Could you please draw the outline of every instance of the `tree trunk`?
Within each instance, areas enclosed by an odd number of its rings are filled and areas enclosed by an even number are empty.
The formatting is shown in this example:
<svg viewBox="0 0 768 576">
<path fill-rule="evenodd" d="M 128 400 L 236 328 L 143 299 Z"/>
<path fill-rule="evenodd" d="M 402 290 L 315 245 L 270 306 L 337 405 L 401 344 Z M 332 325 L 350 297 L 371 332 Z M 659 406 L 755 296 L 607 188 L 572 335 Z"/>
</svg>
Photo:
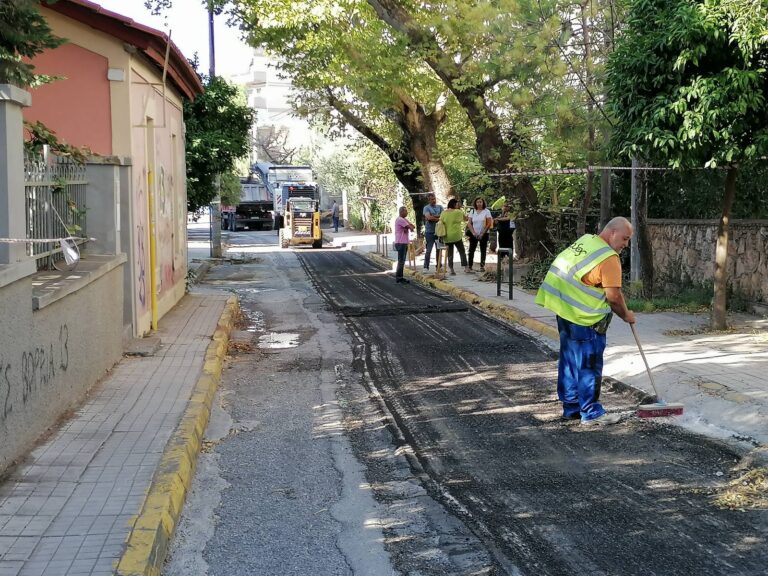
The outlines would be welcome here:
<svg viewBox="0 0 768 576">
<path fill-rule="evenodd" d="M 490 174 L 504 173 L 514 168 L 511 161 L 514 150 L 522 147 L 522 137 L 513 130 L 508 130 L 506 139 L 502 130 L 502 123 L 487 101 L 486 92 L 493 89 L 496 83 L 491 80 L 481 85 L 467 85 L 462 63 L 445 53 L 432 30 L 423 27 L 398 0 L 366 0 L 382 20 L 406 36 L 411 46 L 426 54 L 424 60 L 456 98 L 466 113 L 475 134 L 475 146 L 482 168 Z M 547 255 L 546 245 L 550 243 L 547 227 L 541 223 L 545 220 L 538 210 L 538 197 L 531 183 L 525 179 L 511 185 L 508 179 L 500 178 L 500 192 L 509 198 L 517 200 L 524 215 L 520 220 L 518 235 L 520 239 L 520 254 L 524 253 L 530 257 L 543 257 Z"/>
<path fill-rule="evenodd" d="M 727 328 L 726 318 L 727 304 L 727 269 L 729 237 L 729 225 L 731 212 L 736 190 L 736 181 L 738 173 L 738 166 L 731 166 L 728 171 L 726 179 L 724 197 L 722 207 L 722 213 L 718 228 L 718 233 L 715 256 L 714 283 L 714 301 L 712 315 L 712 328 L 718 330 L 723 330 Z"/>
<path fill-rule="evenodd" d="M 415 100 L 407 93 L 401 90 L 398 94 L 399 99 L 397 121 L 402 131 L 411 156 L 416 159 L 423 182 L 423 192 L 417 195 L 411 195 L 415 211 L 417 234 L 421 235 L 423 216 L 423 208 L 426 204 L 426 195 L 433 192 L 436 196 L 439 204 L 445 205 L 452 192 L 452 188 L 448 174 L 438 151 L 437 134 L 440 126 L 445 119 L 445 115 L 442 107 L 438 105 L 433 113 L 427 113 L 423 105 Z"/>
<path fill-rule="evenodd" d="M 446 170 L 438 151 L 437 132 L 445 116 L 434 114 L 428 114 L 421 103 L 417 102 L 410 98 L 401 96 L 399 115 L 398 121 L 407 140 L 411 154 L 419 163 L 423 181 L 424 192 L 435 194 L 439 204 L 444 205 L 451 195 L 452 187 Z"/>
<path fill-rule="evenodd" d="M 329 89 L 326 93 L 329 105 L 337 111 L 347 123 L 384 152 L 391 161 L 393 172 L 398 181 L 402 184 L 413 200 L 417 230 L 420 230 L 423 217 L 422 212 L 425 201 L 423 194 L 424 190 L 424 179 L 418 161 L 411 151 L 410 141 L 413 137 L 405 131 L 399 147 L 395 147 L 373 129 L 360 118 L 350 111 L 346 104 L 335 96 Z"/>
<path fill-rule="evenodd" d="M 644 172 L 641 178 L 641 182 L 640 191 L 638 195 L 637 214 L 637 225 L 638 229 L 635 233 L 635 238 L 638 243 L 640 260 L 640 278 L 642 282 L 642 292 L 643 298 L 650 300 L 653 296 L 654 283 L 655 279 L 653 263 L 653 250 L 650 238 L 650 234 L 647 226 L 648 184 L 647 172 Z"/>
</svg>

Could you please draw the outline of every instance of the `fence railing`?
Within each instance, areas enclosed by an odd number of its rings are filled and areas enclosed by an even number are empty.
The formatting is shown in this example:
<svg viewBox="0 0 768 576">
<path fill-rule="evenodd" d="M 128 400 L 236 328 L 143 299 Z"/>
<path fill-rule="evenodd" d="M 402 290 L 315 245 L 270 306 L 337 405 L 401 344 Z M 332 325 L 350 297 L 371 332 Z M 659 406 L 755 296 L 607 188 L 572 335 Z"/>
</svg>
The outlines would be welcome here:
<svg viewBox="0 0 768 576">
<path fill-rule="evenodd" d="M 28 255 L 37 259 L 37 270 L 50 269 L 55 263 L 63 258 L 58 240 L 71 237 L 87 238 L 86 217 L 86 167 L 66 157 L 62 157 L 51 154 L 45 151 L 41 154 L 25 153 L 25 197 L 26 237 L 30 240 L 50 240 L 46 242 L 30 242 L 27 246 Z"/>
</svg>

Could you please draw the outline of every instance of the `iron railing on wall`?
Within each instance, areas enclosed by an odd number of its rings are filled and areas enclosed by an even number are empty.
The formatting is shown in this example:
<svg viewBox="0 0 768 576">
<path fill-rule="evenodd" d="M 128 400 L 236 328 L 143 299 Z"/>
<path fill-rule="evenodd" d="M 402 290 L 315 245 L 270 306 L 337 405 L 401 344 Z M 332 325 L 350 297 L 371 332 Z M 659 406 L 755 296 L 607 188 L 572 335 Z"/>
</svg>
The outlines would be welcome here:
<svg viewBox="0 0 768 576">
<path fill-rule="evenodd" d="M 87 182 L 85 165 L 74 162 L 71 158 L 54 155 L 45 150 L 42 154 L 25 153 L 25 196 L 26 238 L 32 240 L 52 240 L 48 242 L 31 242 L 27 244 L 28 255 L 37 259 L 37 270 L 51 269 L 56 262 L 63 258 L 58 240 L 72 237 L 87 238 L 86 217 L 86 190 Z"/>
</svg>

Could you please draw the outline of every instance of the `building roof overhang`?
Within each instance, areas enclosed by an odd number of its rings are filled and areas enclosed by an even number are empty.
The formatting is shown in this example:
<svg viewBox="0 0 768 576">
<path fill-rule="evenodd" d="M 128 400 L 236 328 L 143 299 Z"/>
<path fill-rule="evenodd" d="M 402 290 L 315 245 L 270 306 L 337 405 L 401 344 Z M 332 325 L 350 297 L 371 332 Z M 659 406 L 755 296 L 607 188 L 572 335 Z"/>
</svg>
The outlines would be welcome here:
<svg viewBox="0 0 768 576">
<path fill-rule="evenodd" d="M 165 68 L 166 54 L 168 52 L 167 77 L 180 92 L 183 97 L 191 100 L 204 91 L 200 78 L 179 49 L 165 33 L 139 23 L 123 15 L 108 10 L 89 0 L 59 0 L 52 4 L 43 4 L 47 8 L 116 38 L 140 51 L 146 58 L 161 71 Z"/>
</svg>

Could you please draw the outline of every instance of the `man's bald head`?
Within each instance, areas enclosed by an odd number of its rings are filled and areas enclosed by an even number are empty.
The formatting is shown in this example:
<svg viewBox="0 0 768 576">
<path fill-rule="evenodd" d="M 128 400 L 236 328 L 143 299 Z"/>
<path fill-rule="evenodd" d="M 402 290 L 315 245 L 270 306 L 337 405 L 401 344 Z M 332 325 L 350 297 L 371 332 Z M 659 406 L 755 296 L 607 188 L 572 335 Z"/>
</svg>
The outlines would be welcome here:
<svg viewBox="0 0 768 576">
<path fill-rule="evenodd" d="M 617 252 L 621 252 L 628 244 L 633 234 L 633 228 L 630 222 L 626 218 L 618 216 L 612 219 L 607 223 L 600 234 L 600 236 L 611 248 Z"/>
</svg>

